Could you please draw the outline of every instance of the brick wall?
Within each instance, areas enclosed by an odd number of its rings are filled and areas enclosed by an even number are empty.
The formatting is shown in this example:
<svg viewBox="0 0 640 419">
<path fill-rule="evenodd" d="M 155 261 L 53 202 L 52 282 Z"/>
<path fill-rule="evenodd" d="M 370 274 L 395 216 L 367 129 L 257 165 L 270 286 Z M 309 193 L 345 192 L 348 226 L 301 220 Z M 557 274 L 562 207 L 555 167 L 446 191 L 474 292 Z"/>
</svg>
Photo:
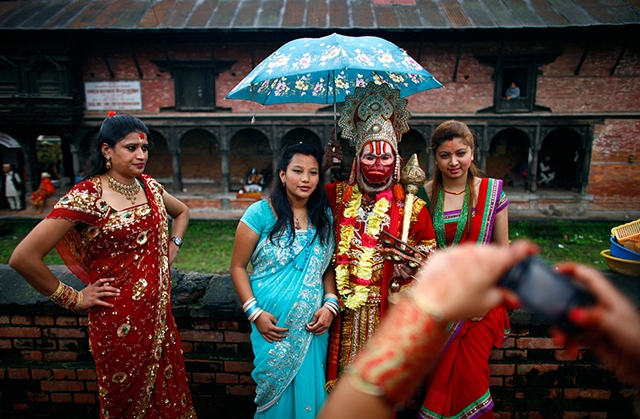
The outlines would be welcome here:
<svg viewBox="0 0 640 419">
<path fill-rule="evenodd" d="M 22 279 L 5 265 L 0 265 L 0 291 L 12 290 L 13 298 L 2 292 L 0 298 L 0 413 L 8 417 L 98 417 L 96 378 L 86 336 L 86 316 L 82 313 L 70 313 L 54 305 L 30 289 Z M 620 383 L 587 352 L 571 353 L 553 343 L 548 334 L 548 327 L 533 315 L 522 310 L 511 313 L 512 332 L 501 348 L 493 350 L 490 363 L 492 392 L 495 402 L 495 411 L 497 419 L 536 418 L 607 418 L 632 416 L 633 393 L 629 387 Z M 191 390 L 199 417 L 250 418 L 254 411 L 253 401 L 255 385 L 250 376 L 253 357 L 249 338 L 250 326 L 243 316 L 228 275 L 183 274 L 174 270 L 173 311 L 180 331 Z M 419 401 L 417 397 L 398 418 L 414 418 Z M 77 280 L 62 267 L 55 267 L 58 276 L 72 284 Z M 624 290 L 634 289 L 634 285 L 625 278 L 617 277 Z M 637 286 L 632 295 L 638 297 Z"/>
</svg>

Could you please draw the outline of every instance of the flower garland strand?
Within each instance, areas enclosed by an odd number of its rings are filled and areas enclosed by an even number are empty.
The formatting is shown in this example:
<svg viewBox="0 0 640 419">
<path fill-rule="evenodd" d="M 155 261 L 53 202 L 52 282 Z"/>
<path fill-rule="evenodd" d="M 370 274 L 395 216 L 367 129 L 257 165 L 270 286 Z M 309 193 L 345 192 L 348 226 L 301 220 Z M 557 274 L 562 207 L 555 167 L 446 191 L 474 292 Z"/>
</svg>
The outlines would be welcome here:
<svg viewBox="0 0 640 419">
<path fill-rule="evenodd" d="M 368 286 L 372 284 L 373 260 L 378 242 L 378 238 L 384 221 L 388 218 L 387 212 L 391 204 L 392 194 L 391 189 L 378 194 L 372 211 L 368 218 L 362 238 L 362 254 L 353 266 L 354 285 L 350 280 L 350 260 L 349 253 L 351 249 L 351 242 L 355 234 L 356 217 L 362 201 L 362 195 L 359 191 L 358 186 L 348 187 L 343 196 L 343 201 L 346 205 L 340 225 L 340 238 L 338 245 L 336 259 L 336 280 L 338 291 L 342 298 L 345 307 L 352 309 L 357 309 L 365 303 L 369 294 Z"/>
</svg>

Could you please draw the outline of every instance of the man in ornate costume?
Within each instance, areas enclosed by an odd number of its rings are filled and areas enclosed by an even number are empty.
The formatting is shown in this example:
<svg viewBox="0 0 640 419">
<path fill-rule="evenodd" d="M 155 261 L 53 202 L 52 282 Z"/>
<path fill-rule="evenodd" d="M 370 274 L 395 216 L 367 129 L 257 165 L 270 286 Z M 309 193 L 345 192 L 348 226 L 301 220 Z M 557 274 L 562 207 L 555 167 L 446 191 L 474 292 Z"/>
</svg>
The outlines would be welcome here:
<svg viewBox="0 0 640 419">
<path fill-rule="evenodd" d="M 331 389 L 338 377 L 375 332 L 381 318 L 389 306 L 388 295 L 408 287 L 411 279 L 406 270 L 384 257 L 382 239 L 384 231 L 397 238 L 407 229 L 407 243 L 427 254 L 435 248 L 435 235 L 427 208 L 421 199 L 416 199 L 411 206 L 408 227 L 403 225 L 405 209 L 405 193 L 400 182 L 401 159 L 398 153 L 398 144 L 401 140 L 401 135 L 409 130 L 407 122 L 411 115 L 406 108 L 407 101 L 399 97 L 399 92 L 384 84 L 370 83 L 346 98 L 339 122 L 344 137 L 356 151 L 349 181 L 329 184 L 326 188 L 329 201 L 333 211 L 336 241 L 334 260 L 337 287 L 342 311 L 332 325 L 328 358 L 327 389 Z M 333 157 L 330 151 L 338 145 L 330 143 L 324 158 Z"/>
</svg>

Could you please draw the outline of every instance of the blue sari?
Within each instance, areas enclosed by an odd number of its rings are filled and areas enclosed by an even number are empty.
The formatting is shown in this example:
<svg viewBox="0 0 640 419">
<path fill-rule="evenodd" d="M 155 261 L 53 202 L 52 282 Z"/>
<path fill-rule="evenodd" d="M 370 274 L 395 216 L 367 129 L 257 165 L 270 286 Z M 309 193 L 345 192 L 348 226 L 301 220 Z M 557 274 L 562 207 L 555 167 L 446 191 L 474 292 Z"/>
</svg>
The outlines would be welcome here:
<svg viewBox="0 0 640 419">
<path fill-rule="evenodd" d="M 268 343 L 252 323 L 251 339 L 255 358 L 252 376 L 257 385 L 255 402 L 257 406 L 256 418 L 316 417 L 326 397 L 324 387 L 328 332 L 318 336 L 305 330 L 305 326 L 322 305 L 324 294 L 323 275 L 331 260 L 335 240 L 331 236 L 324 245 L 315 235 L 316 231 L 311 225 L 308 230 L 296 230 L 294 243 L 290 243 L 290 236 L 286 231 L 274 237 L 274 243 L 268 237 L 276 220 L 268 201 L 259 201 L 248 208 L 241 221 L 260 236 L 258 243 L 250 259 L 255 273 L 249 278 L 251 287 L 260 307 L 278 318 L 277 326 L 290 329 L 281 342 Z"/>
</svg>

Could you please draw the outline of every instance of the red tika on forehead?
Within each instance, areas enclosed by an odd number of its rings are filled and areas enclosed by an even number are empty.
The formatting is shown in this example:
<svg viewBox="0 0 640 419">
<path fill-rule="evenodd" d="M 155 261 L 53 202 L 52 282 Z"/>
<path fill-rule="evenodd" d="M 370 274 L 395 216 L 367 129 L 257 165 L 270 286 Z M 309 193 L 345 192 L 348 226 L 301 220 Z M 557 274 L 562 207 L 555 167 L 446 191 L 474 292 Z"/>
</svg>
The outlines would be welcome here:
<svg viewBox="0 0 640 419">
<path fill-rule="evenodd" d="M 392 146 L 388 142 L 382 141 L 370 141 L 363 146 L 362 152 L 380 156 L 384 154 L 394 154 Z"/>
</svg>

